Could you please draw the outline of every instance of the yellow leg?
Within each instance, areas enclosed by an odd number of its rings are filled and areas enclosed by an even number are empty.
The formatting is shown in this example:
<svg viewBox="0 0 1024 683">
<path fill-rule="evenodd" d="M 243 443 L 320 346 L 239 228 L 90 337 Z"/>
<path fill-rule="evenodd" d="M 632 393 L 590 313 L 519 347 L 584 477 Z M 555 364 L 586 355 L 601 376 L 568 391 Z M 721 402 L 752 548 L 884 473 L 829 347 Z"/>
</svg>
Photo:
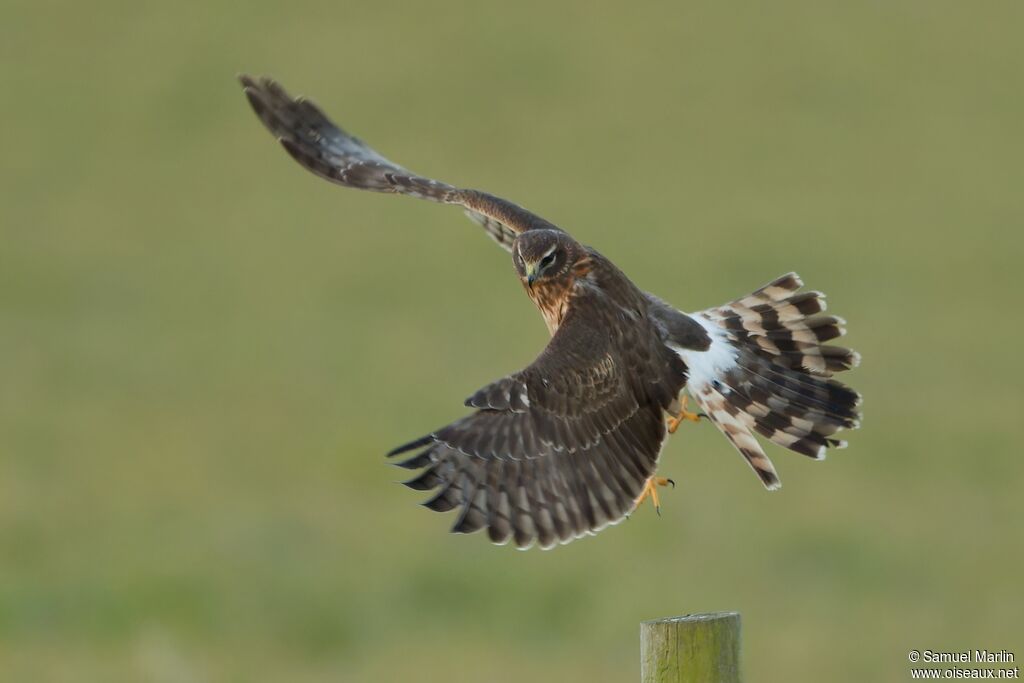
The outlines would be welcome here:
<svg viewBox="0 0 1024 683">
<path fill-rule="evenodd" d="M 677 416 L 669 419 L 668 424 L 668 432 L 671 434 L 675 433 L 679 426 L 685 419 L 694 422 L 699 422 L 701 415 L 696 413 L 690 412 L 686 408 L 689 397 L 685 394 L 681 400 L 680 410 Z"/>
<path fill-rule="evenodd" d="M 675 482 L 671 479 L 662 477 L 652 476 L 647 481 L 643 490 L 637 499 L 634 509 L 638 508 L 644 500 L 650 497 L 657 513 L 660 515 L 660 502 L 657 490 L 657 486 L 665 486 L 670 484 L 675 488 Z"/>
</svg>

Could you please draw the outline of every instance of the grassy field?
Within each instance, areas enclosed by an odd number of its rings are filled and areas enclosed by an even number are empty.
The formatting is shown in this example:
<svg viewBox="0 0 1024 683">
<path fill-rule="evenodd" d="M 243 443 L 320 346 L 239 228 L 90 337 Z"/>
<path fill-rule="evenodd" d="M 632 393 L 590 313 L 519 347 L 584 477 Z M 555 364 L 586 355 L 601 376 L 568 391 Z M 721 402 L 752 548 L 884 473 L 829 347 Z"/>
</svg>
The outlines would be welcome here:
<svg viewBox="0 0 1024 683">
<path fill-rule="evenodd" d="M 1017 428 L 1024 405 L 1021 315 L 1024 122 L 1020 3 L 777 3 L 755 7 L 708 2 L 601 7 L 591 3 L 270 3 L 7 2 L 0 19 L 0 681 L 627 681 L 638 679 L 638 621 L 689 612 L 732 609 L 744 614 L 744 667 L 749 681 L 896 681 L 909 679 L 908 649 L 1004 648 L 1024 656 L 1021 591 L 1024 464 Z M 534 358 L 547 332 L 513 276 L 510 260 L 454 209 L 335 188 L 299 170 L 258 126 L 233 78 L 240 71 L 273 74 L 294 91 L 310 94 L 350 129 L 405 166 L 452 182 L 483 188 L 522 202 L 608 255 L 641 285 L 689 311 L 723 302 L 791 269 L 827 294 L 865 360 L 847 379 L 865 394 L 865 426 L 824 464 L 772 449 L 785 489 L 769 495 L 711 425 L 685 426 L 666 446 L 661 470 L 680 484 L 665 495 L 661 519 L 648 508 L 603 534 L 545 553 L 492 547 L 483 536 L 448 536 L 449 519 L 420 508 L 382 453 L 462 414 L 464 396 Z"/>
</svg>

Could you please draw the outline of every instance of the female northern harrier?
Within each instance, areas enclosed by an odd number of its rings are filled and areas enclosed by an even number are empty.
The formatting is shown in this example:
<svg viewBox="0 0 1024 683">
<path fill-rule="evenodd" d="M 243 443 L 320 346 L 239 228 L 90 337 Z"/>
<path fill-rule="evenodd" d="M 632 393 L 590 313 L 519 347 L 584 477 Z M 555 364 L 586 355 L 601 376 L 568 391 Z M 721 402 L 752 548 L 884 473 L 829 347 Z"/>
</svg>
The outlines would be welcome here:
<svg viewBox="0 0 1024 683">
<path fill-rule="evenodd" d="M 780 488 L 779 478 L 753 433 L 801 454 L 822 460 L 827 448 L 846 446 L 832 435 L 858 426 L 860 395 L 829 376 L 857 365 L 860 356 L 851 350 L 824 344 L 844 334 L 843 320 L 826 314 L 821 292 L 797 292 L 803 282 L 792 272 L 733 302 L 693 314 L 684 314 L 653 295 L 641 291 L 610 261 L 554 225 L 512 203 L 480 191 L 459 188 L 415 174 L 391 162 L 331 122 L 314 104 L 302 98 L 292 99 L 274 80 L 240 77 L 245 93 L 257 116 L 297 162 L 319 176 L 347 187 L 402 194 L 461 207 L 512 255 L 516 273 L 548 325 L 552 340 L 530 366 L 481 389 L 465 402 L 475 412 L 424 437 L 393 450 L 389 455 L 419 451 L 399 466 L 423 471 L 405 484 L 416 490 L 438 490 L 424 505 L 436 511 L 460 510 L 452 532 L 469 533 L 486 527 L 492 542 L 548 547 L 590 534 L 622 519 L 649 495 L 657 506 L 656 487 L 670 481 L 654 476 L 663 441 L 683 419 L 698 420 L 679 395 L 685 386 L 703 411 L 746 459 L 768 490 Z"/>
</svg>

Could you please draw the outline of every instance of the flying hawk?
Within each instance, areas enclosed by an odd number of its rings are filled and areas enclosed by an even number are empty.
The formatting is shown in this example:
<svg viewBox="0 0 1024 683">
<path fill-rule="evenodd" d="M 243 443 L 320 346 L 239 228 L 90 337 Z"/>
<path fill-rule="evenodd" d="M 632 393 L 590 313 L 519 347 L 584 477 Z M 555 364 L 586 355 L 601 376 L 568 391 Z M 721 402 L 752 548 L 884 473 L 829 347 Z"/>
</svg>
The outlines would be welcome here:
<svg viewBox="0 0 1024 683">
<path fill-rule="evenodd" d="M 550 342 L 532 364 L 477 391 L 465 402 L 474 412 L 388 454 L 415 453 L 397 465 L 420 472 L 405 484 L 414 489 L 435 491 L 423 505 L 437 511 L 459 510 L 452 532 L 467 533 L 486 528 L 492 542 L 547 548 L 597 531 L 624 518 L 648 495 L 657 504 L 657 486 L 670 482 L 654 475 L 662 445 L 681 420 L 699 418 L 687 410 L 683 389 L 747 461 L 767 489 L 778 489 L 781 481 L 754 434 L 813 459 L 824 459 L 826 449 L 846 446 L 833 435 L 858 426 L 860 395 L 830 376 L 859 364 L 855 351 L 825 344 L 845 333 L 842 319 L 826 314 L 823 293 L 799 290 L 803 282 L 792 272 L 731 303 L 689 314 L 638 288 L 610 260 L 551 223 L 513 203 L 480 191 L 460 188 L 416 174 L 392 162 L 334 124 L 309 100 L 291 97 L 273 79 L 240 77 L 244 92 L 260 120 L 299 164 L 324 179 L 352 188 L 406 195 L 460 207 L 511 255 L 516 273 L 552 333 Z"/>
</svg>

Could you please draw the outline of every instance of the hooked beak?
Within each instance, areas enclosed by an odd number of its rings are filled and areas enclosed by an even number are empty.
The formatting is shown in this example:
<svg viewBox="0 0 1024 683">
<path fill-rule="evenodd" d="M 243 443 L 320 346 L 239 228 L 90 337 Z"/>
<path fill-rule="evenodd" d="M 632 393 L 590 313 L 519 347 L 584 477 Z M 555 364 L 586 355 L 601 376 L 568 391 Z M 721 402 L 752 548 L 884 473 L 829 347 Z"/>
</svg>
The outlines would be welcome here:
<svg viewBox="0 0 1024 683">
<path fill-rule="evenodd" d="M 537 269 L 535 264 L 531 264 L 526 266 L 526 279 L 528 287 L 532 289 L 533 283 L 537 280 L 538 276 Z"/>
</svg>

